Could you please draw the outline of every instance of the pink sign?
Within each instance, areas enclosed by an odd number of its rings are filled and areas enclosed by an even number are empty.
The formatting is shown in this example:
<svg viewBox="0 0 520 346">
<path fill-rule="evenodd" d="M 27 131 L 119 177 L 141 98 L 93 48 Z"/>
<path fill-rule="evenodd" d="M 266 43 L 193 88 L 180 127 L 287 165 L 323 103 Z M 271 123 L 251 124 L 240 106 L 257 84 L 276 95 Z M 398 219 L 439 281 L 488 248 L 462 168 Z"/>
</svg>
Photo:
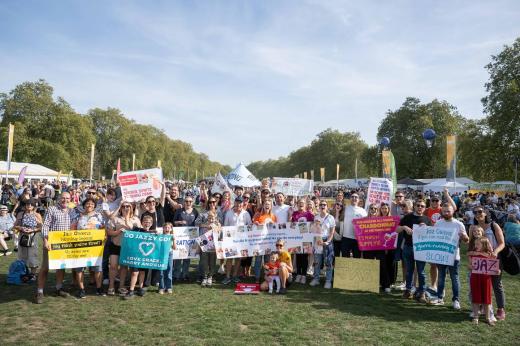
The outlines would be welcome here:
<svg viewBox="0 0 520 346">
<path fill-rule="evenodd" d="M 386 217 L 366 217 L 353 220 L 354 229 L 359 249 L 362 251 L 391 250 L 396 249 L 397 237 L 397 233 L 395 232 L 400 220 L 399 216 L 388 216 Z"/>
<path fill-rule="evenodd" d="M 471 257 L 471 272 L 477 274 L 496 275 L 500 275 L 499 260 L 497 259 L 485 258 L 477 257 Z"/>
</svg>

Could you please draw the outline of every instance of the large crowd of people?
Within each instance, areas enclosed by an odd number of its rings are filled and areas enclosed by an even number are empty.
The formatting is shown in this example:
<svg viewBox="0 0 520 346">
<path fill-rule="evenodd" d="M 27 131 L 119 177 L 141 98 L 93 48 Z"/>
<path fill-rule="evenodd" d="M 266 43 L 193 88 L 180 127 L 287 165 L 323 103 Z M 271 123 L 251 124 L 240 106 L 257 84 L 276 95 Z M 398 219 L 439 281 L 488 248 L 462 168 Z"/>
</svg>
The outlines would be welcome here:
<svg viewBox="0 0 520 346">
<path fill-rule="evenodd" d="M 313 194 L 303 197 L 288 196 L 270 191 L 268 180 L 262 181 L 262 186 L 254 188 L 235 187 L 233 191 L 211 193 L 212 184 L 204 180 L 196 184 L 163 182 L 160 198 L 148 197 L 139 204 L 123 199 L 118 185 L 104 184 L 27 183 L 23 186 L 3 185 L 0 204 L 0 255 L 9 256 L 16 252 L 18 259 L 25 261 L 37 283 L 35 303 L 43 303 L 48 271 L 49 232 L 79 229 L 105 229 L 107 237 L 102 265 L 85 268 L 73 268 L 71 283 L 77 297 L 81 299 L 87 296 L 84 273 L 90 272 L 88 277 L 98 296 L 120 296 L 127 299 L 145 295 L 148 287 L 158 286 L 158 294 L 172 293 L 175 283 L 195 281 L 203 287 L 211 287 L 217 280 L 226 285 L 250 280 L 260 284 L 262 290 L 273 292 L 273 282 L 277 293 L 285 294 L 289 285 L 302 285 L 319 286 L 324 281 L 324 289 L 333 287 L 333 269 L 336 256 L 380 260 L 380 285 L 382 294 L 401 289 L 403 299 L 414 299 L 420 304 L 445 305 L 445 280 L 448 272 L 451 280 L 451 303 L 454 309 L 461 310 L 460 266 L 462 253 L 457 249 L 454 266 L 432 264 L 413 259 L 413 224 L 437 225 L 459 234 L 462 247 L 473 257 L 496 258 L 506 243 L 520 246 L 520 212 L 516 194 L 498 195 L 492 192 L 472 194 L 466 192 L 451 194 L 446 190 L 440 193 L 398 189 L 391 204 L 372 204 L 365 208 L 366 188 L 346 189 L 328 187 L 324 194 L 331 197 L 324 198 L 318 187 Z M 201 252 L 196 272 L 190 272 L 190 259 L 174 260 L 170 252 L 167 270 L 146 270 L 119 265 L 122 235 L 126 230 L 171 233 L 174 226 L 198 226 L 200 234 L 226 226 L 258 225 L 288 222 L 311 222 L 321 227 L 321 251 L 310 254 L 290 254 L 281 239 L 276 242 L 276 250 L 270 255 L 218 260 L 214 252 Z M 505 318 L 505 290 L 500 275 L 469 274 L 469 295 L 472 309 L 471 316 L 475 324 L 482 313 L 490 325 Z M 396 230 L 399 235 L 396 249 L 387 251 L 360 251 L 352 223 L 356 218 L 390 216 L 400 216 L 400 223 Z M 55 295 L 68 297 L 71 289 L 64 286 L 65 270 L 58 269 L 55 276 Z M 403 282 L 397 282 L 399 267 L 402 271 Z M 492 308 L 491 291 L 495 297 L 496 311 Z M 428 280 L 425 273 L 427 266 L 430 274 Z"/>
</svg>

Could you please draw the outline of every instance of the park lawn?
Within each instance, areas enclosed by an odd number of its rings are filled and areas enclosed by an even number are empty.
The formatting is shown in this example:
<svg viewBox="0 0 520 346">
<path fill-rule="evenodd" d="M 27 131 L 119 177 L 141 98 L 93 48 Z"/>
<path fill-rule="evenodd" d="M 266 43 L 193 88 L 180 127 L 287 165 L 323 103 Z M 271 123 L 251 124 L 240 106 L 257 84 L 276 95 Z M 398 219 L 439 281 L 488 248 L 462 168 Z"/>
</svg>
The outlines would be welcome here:
<svg viewBox="0 0 520 346">
<path fill-rule="evenodd" d="M 482 322 L 477 326 L 472 325 L 468 315 L 470 307 L 467 298 L 468 287 L 466 269 L 461 266 L 461 292 L 463 311 L 459 312 L 450 309 L 451 286 L 447 277 L 446 306 L 427 306 L 403 300 L 399 290 L 387 295 L 362 292 L 350 292 L 336 289 L 328 290 L 293 284 L 286 295 L 235 296 L 231 287 L 218 284 L 211 288 L 202 288 L 194 283 L 174 285 L 174 294 L 161 296 L 154 287 L 142 298 L 126 301 L 118 297 L 95 297 L 91 288 L 86 299 L 52 297 L 54 275 L 50 275 L 43 305 L 32 304 L 35 285 L 10 286 L 5 283 L 8 266 L 15 258 L 14 254 L 8 257 L 0 257 L 0 323 L 3 327 L 2 345 L 67 344 L 92 345 L 127 345 L 140 344 L 161 345 L 306 344 L 397 344 L 401 345 L 438 344 L 472 345 L 476 343 L 487 344 L 518 345 L 520 341 L 520 276 L 504 275 L 507 303 L 507 319 L 491 327 Z M 196 267 L 193 261 L 191 270 L 194 278 Z M 70 273 L 65 278 L 70 283 Z"/>
</svg>

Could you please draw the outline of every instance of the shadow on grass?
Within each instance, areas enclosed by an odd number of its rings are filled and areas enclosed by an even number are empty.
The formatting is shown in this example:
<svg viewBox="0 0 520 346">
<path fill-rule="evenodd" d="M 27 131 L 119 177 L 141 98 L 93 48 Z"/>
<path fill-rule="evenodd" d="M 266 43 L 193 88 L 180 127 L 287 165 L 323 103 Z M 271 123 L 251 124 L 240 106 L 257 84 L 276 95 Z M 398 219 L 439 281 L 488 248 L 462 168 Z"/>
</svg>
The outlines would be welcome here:
<svg viewBox="0 0 520 346">
<path fill-rule="evenodd" d="M 338 289 L 326 290 L 322 288 L 313 288 L 296 285 L 292 285 L 288 292 L 287 297 L 288 301 L 296 303 L 305 303 L 318 310 L 335 310 L 353 315 L 367 317 L 378 317 L 390 321 L 402 322 L 409 321 L 462 322 L 467 320 L 467 314 L 464 312 L 452 310 L 449 303 L 445 306 L 429 306 L 425 304 L 420 304 L 413 300 L 406 300 L 402 298 L 400 294 L 377 294 L 369 292 L 353 291 L 347 291 Z"/>
</svg>

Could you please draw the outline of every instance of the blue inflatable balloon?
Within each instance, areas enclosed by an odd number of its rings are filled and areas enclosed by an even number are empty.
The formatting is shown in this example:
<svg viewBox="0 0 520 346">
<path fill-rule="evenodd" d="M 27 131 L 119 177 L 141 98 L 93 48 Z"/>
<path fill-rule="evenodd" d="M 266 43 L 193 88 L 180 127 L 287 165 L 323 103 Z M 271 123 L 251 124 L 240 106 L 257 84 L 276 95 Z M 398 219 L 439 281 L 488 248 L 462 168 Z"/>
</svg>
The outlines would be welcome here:
<svg viewBox="0 0 520 346">
<path fill-rule="evenodd" d="M 379 144 L 383 147 L 388 147 L 390 144 L 390 139 L 388 137 L 385 137 L 381 138 L 381 139 Z"/>
<path fill-rule="evenodd" d="M 436 135 L 435 131 L 432 129 L 428 129 L 423 132 L 423 138 L 426 140 L 430 140 L 430 141 L 435 139 Z"/>
</svg>

